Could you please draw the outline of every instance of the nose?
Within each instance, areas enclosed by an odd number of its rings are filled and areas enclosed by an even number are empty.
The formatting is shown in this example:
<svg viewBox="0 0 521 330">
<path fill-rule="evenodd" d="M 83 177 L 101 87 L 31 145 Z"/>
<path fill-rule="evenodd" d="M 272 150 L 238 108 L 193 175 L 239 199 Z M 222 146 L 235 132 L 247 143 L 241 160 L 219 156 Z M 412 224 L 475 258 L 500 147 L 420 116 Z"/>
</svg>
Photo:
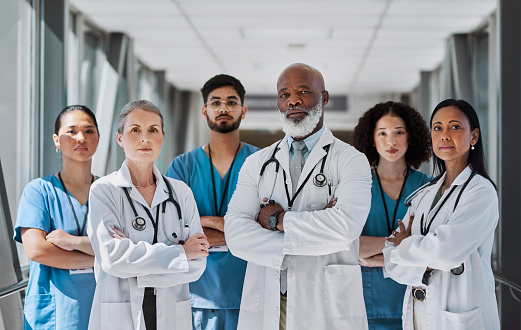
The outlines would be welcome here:
<svg viewBox="0 0 521 330">
<path fill-rule="evenodd" d="M 227 107 L 227 101 L 221 101 L 221 105 L 219 111 L 219 113 L 228 113 L 229 111 L 229 109 Z"/>
<path fill-rule="evenodd" d="M 297 95 L 293 94 L 288 98 L 288 102 L 290 106 L 295 106 L 303 104 L 301 98 Z"/>
<path fill-rule="evenodd" d="M 387 143 L 391 145 L 396 145 L 396 138 L 393 134 L 389 134 L 388 136 Z"/>
<path fill-rule="evenodd" d="M 76 136 L 77 141 L 81 143 L 85 142 L 85 134 L 84 136 L 83 132 L 79 131 Z"/>
</svg>

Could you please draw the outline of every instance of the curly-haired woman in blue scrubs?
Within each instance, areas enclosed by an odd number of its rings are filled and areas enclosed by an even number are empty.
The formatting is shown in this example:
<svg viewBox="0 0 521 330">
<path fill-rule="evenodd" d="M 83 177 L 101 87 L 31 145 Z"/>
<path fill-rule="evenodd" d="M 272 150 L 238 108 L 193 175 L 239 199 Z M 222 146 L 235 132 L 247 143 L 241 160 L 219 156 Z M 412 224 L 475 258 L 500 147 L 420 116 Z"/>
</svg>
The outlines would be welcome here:
<svg viewBox="0 0 521 330">
<path fill-rule="evenodd" d="M 379 103 L 364 113 L 354 131 L 352 138 L 352 145 L 367 156 L 372 166 L 372 192 L 371 209 L 361 236 L 359 256 L 362 269 L 364 296 L 368 317 L 369 329 L 402 329 L 402 303 L 406 287 L 388 278 L 384 278 L 383 271 L 384 261 L 382 253 L 386 239 L 398 226 L 397 221 L 403 217 L 407 210 L 404 200 L 412 192 L 430 180 L 429 176 L 415 170 L 424 162 L 430 159 L 430 135 L 424 119 L 416 110 L 404 104 L 393 102 Z"/>
<path fill-rule="evenodd" d="M 97 148 L 99 140 L 98 126 L 93 112 L 85 106 L 69 106 L 61 111 L 56 120 L 53 138 L 57 152 L 61 154 L 63 161 L 63 166 L 59 172 L 51 175 L 33 180 L 25 188 L 19 203 L 14 239 L 23 244 L 25 252 L 31 261 L 28 285 L 24 309 L 24 329 L 87 329 L 95 287 L 95 282 L 93 270 L 94 258 L 86 228 L 88 209 L 88 196 L 90 187 L 95 178 L 91 173 L 92 158 Z"/>
</svg>

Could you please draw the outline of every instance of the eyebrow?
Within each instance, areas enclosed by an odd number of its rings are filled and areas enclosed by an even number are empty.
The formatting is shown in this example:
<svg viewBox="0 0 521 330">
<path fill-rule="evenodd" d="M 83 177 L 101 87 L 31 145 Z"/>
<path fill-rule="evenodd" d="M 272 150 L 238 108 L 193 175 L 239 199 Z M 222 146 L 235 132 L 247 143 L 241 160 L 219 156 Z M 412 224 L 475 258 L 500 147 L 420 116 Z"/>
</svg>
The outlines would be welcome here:
<svg viewBox="0 0 521 330">
<path fill-rule="evenodd" d="M 463 125 L 462 122 L 461 122 L 457 120 L 453 120 L 449 121 L 449 123 L 453 123 L 455 122 L 459 123 Z M 434 122 L 436 123 L 432 123 L 432 125 L 439 124 L 443 124 L 440 122 Z"/>
<path fill-rule="evenodd" d="M 228 96 L 227 99 L 232 99 L 239 100 L 237 99 L 239 98 L 234 95 L 230 95 L 232 96 Z M 221 100 L 221 98 L 216 96 L 213 96 L 209 99 L 212 100 Z"/>
<path fill-rule="evenodd" d="M 406 128 L 402 126 L 398 126 L 393 129 L 404 129 Z M 381 127 L 383 128 L 379 128 L 376 130 L 384 130 L 388 128 Z"/>
<path fill-rule="evenodd" d="M 94 128 L 95 126 L 90 124 L 88 125 L 83 126 L 86 128 Z M 70 128 L 75 128 L 78 126 L 76 125 L 70 125 L 66 127 Z"/>
</svg>

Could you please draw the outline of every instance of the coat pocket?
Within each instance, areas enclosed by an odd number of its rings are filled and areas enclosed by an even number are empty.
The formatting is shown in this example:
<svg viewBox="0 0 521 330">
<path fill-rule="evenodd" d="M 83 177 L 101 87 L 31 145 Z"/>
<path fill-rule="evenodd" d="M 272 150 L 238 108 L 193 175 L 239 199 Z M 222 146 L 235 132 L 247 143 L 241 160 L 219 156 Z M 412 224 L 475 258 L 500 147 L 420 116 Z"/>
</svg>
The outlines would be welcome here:
<svg viewBox="0 0 521 330">
<path fill-rule="evenodd" d="M 363 287 L 362 283 L 361 270 L 359 265 L 327 265 L 324 270 L 324 283 L 323 298 L 324 304 L 323 309 L 325 317 L 332 317 L 360 319 L 362 321 L 366 318 L 366 314 L 363 295 Z"/>
<path fill-rule="evenodd" d="M 188 329 L 192 329 L 192 319 L 191 304 L 190 300 L 187 300 L 183 301 L 178 301 L 176 304 L 176 329 L 179 330 Z"/>
<path fill-rule="evenodd" d="M 56 307 L 54 295 L 50 294 L 37 294 L 35 295 L 29 295 L 25 297 L 24 318 L 24 329 L 56 329 Z"/>
<path fill-rule="evenodd" d="M 476 330 L 485 329 L 483 317 L 482 313 L 481 308 L 477 308 L 466 312 L 459 313 L 455 313 L 446 311 L 441 311 L 441 330 Z"/>
<path fill-rule="evenodd" d="M 104 329 L 135 329 L 133 319 L 137 319 L 137 317 L 133 318 L 130 302 L 120 302 L 116 303 L 101 303 L 101 324 Z"/>
</svg>

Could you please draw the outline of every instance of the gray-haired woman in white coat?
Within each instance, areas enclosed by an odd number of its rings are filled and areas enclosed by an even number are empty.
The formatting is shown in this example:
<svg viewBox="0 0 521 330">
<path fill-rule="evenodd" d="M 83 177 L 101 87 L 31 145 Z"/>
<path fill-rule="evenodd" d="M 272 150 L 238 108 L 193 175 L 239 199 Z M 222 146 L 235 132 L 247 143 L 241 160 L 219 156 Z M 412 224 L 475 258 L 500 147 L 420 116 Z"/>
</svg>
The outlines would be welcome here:
<svg viewBox="0 0 521 330">
<path fill-rule="evenodd" d="M 119 145 L 124 148 L 126 159 L 120 170 L 100 179 L 92 186 L 89 199 L 91 207 L 88 230 L 95 255 L 95 273 L 97 284 L 88 329 L 191 329 L 191 310 L 188 283 L 198 280 L 205 268 L 208 251 L 208 242 L 202 231 L 195 201 L 191 191 L 183 182 L 163 177 L 153 163 L 159 155 L 164 136 L 162 116 L 158 108 L 149 101 L 133 101 L 126 105 L 120 114 L 117 137 Z"/>
</svg>

